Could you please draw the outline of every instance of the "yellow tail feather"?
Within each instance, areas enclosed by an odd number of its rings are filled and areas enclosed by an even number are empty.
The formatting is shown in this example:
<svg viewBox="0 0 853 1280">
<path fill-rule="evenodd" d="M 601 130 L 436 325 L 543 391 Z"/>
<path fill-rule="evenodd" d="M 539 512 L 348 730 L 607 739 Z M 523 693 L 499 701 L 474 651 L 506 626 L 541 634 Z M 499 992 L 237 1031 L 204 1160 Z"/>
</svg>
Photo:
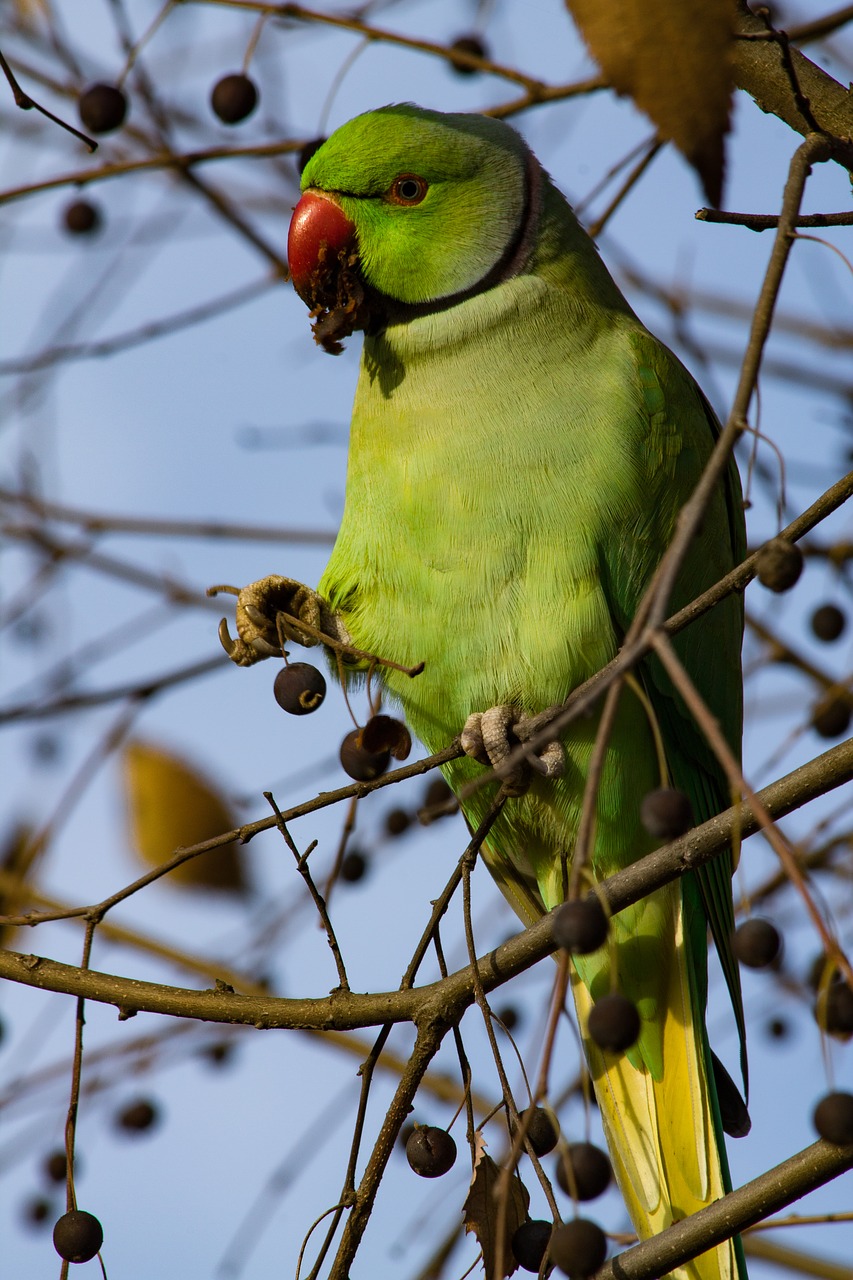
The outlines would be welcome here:
<svg viewBox="0 0 853 1280">
<path fill-rule="evenodd" d="M 645 1065 L 633 1066 L 626 1055 L 602 1051 L 588 1037 L 586 1029 L 592 1001 L 588 990 L 575 971 L 572 975 L 573 992 L 588 1060 L 616 1178 L 639 1236 L 645 1239 L 721 1197 L 725 1192 L 710 1099 L 701 1028 L 695 1027 L 684 943 L 680 888 L 676 885 L 661 891 L 674 918 L 676 944 L 674 961 L 669 965 L 663 1034 L 663 1072 L 657 1081 Z M 671 1272 L 675 1280 L 736 1280 L 738 1269 L 733 1245 L 730 1240 Z"/>
</svg>

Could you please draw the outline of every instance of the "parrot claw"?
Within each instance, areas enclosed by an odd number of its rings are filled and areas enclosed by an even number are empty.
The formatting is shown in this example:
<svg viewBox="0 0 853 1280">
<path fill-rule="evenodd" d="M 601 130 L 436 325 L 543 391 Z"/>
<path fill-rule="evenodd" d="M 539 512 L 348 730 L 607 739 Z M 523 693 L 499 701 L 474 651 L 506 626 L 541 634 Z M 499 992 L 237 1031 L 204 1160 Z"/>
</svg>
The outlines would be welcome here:
<svg viewBox="0 0 853 1280">
<path fill-rule="evenodd" d="M 232 639 L 229 630 L 227 621 L 224 617 L 220 622 L 218 630 L 218 635 L 223 648 L 226 653 L 238 666 L 249 666 L 266 657 L 281 653 L 281 649 L 269 645 L 263 640 L 258 638 L 247 644 L 242 638 Z"/>
<path fill-rule="evenodd" d="M 322 642 L 322 635 L 313 635 L 298 625 L 297 621 L 346 645 L 351 640 L 339 618 L 319 594 L 301 583 L 276 575 L 271 575 L 240 589 L 229 586 L 218 586 L 208 589 L 208 596 L 224 592 L 237 596 L 236 615 L 237 639 L 231 638 L 225 618 L 219 625 L 219 639 L 226 653 L 237 665 L 248 666 L 269 657 L 282 655 L 284 642 L 290 641 L 309 647 Z"/>
<path fill-rule="evenodd" d="M 562 745 L 556 741 L 549 743 L 538 753 L 528 752 L 525 759 L 512 766 L 505 765 L 506 758 L 525 740 L 524 729 L 530 718 L 520 716 L 512 706 L 500 705 L 483 712 L 472 713 L 467 720 L 460 736 L 460 742 L 466 754 L 480 763 L 493 768 L 502 781 L 509 795 L 522 795 L 529 786 L 532 769 L 549 780 L 561 776 L 565 768 L 565 759 Z"/>
</svg>

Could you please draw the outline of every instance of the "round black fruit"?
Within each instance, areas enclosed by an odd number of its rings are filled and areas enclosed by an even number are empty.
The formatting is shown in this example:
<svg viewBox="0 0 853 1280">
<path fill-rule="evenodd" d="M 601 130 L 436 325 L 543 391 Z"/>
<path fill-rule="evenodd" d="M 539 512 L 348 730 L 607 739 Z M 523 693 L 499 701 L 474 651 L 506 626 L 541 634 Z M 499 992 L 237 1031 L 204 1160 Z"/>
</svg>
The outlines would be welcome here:
<svg viewBox="0 0 853 1280">
<path fill-rule="evenodd" d="M 554 915 L 553 937 L 557 945 L 570 952 L 581 954 L 587 954 L 598 949 L 606 941 L 608 930 L 608 919 L 597 897 L 571 901 L 563 904 Z"/>
<path fill-rule="evenodd" d="M 636 1007 L 631 1000 L 619 993 L 612 993 L 604 996 L 597 1000 L 590 1011 L 588 1022 L 589 1035 L 600 1048 L 614 1052 L 623 1052 L 636 1042 L 640 1031 L 640 1018 Z"/>
<path fill-rule="evenodd" d="M 277 673 L 274 684 L 274 696 L 280 707 L 290 714 L 299 716 L 311 713 L 318 709 L 325 697 L 327 687 L 325 679 L 318 669 L 309 663 L 299 662 L 282 667 Z"/>
<path fill-rule="evenodd" d="M 746 967 L 758 969 L 765 968 L 774 962 L 780 953 L 782 944 L 781 936 L 776 928 L 770 921 L 756 917 L 752 917 L 739 926 L 734 934 L 733 947 L 736 958 Z"/>
<path fill-rule="evenodd" d="M 673 840 L 686 833 L 694 824 L 692 808 L 688 797 L 681 791 L 671 788 L 661 788 L 648 792 L 642 799 L 640 810 L 640 817 L 642 825 L 649 834 L 660 840 Z"/>
<path fill-rule="evenodd" d="M 72 1210 L 60 1217 L 54 1226 L 53 1237 L 54 1246 L 60 1257 L 69 1262 L 82 1263 L 91 1260 L 99 1251 L 103 1243 L 103 1230 L 100 1222 L 95 1216 L 85 1211 Z"/>
<path fill-rule="evenodd" d="M 529 1219 L 514 1232 L 511 1242 L 511 1251 L 516 1262 L 525 1270 L 536 1273 L 540 1271 L 552 1232 L 552 1224 L 546 1221 Z"/>
<path fill-rule="evenodd" d="M 253 81 L 243 73 L 234 73 L 222 77 L 212 88 L 210 101 L 213 112 L 222 122 L 231 125 L 243 122 L 255 109 L 259 99 L 258 91 Z"/>
<path fill-rule="evenodd" d="M 78 102 L 78 111 L 80 119 L 85 129 L 96 135 L 109 133 L 119 128 L 126 118 L 128 103 L 124 92 L 115 86 L 103 83 L 96 83 L 88 88 L 81 96 Z"/>
<path fill-rule="evenodd" d="M 604 1233 L 598 1225 L 586 1219 L 578 1218 L 555 1228 L 549 1248 L 550 1257 L 560 1270 L 572 1280 L 586 1280 L 602 1266 L 606 1258 L 607 1242 Z"/>
<path fill-rule="evenodd" d="M 569 1145 L 566 1151 L 558 1155 L 556 1167 L 556 1181 L 565 1194 L 582 1201 L 592 1200 L 603 1194 L 611 1182 L 612 1172 L 609 1158 L 602 1149 L 589 1142 L 577 1142 Z"/>
<path fill-rule="evenodd" d="M 439 1177 L 448 1172 L 455 1162 L 457 1151 L 455 1141 L 447 1131 L 433 1126 L 417 1126 L 406 1143 L 406 1154 L 410 1167 L 420 1176 L 430 1178 Z"/>
<path fill-rule="evenodd" d="M 853 1094 L 837 1091 L 825 1095 L 816 1106 L 813 1117 L 815 1127 L 820 1137 L 836 1145 L 845 1146 L 853 1144 Z"/>
</svg>

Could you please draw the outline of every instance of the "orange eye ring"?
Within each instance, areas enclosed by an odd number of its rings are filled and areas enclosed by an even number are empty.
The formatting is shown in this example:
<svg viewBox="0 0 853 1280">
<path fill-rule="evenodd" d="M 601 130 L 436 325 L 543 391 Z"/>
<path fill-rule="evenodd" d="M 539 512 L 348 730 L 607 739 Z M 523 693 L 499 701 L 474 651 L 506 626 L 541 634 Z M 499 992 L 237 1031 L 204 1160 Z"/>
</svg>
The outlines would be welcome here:
<svg viewBox="0 0 853 1280">
<path fill-rule="evenodd" d="M 404 173 L 397 176 L 388 191 L 387 197 L 390 202 L 400 205 L 410 207 L 420 204 L 425 198 L 429 189 L 429 185 L 425 179 L 413 173 Z"/>
</svg>

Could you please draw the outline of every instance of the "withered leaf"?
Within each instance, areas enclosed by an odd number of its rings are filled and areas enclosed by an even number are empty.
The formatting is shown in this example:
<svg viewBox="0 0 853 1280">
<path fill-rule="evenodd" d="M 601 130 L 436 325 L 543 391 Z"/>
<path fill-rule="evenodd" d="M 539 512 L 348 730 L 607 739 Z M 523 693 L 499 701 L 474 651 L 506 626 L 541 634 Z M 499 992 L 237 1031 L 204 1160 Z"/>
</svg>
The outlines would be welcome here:
<svg viewBox="0 0 853 1280">
<path fill-rule="evenodd" d="M 501 1172 L 500 1168 L 486 1152 L 482 1134 L 476 1134 L 475 1163 L 470 1188 L 463 1208 L 465 1231 L 474 1233 L 482 1249 L 486 1280 L 499 1280 L 512 1275 L 518 1267 L 511 1250 L 511 1241 L 516 1230 L 527 1220 L 530 1196 L 519 1177 L 514 1174 L 509 1180 L 502 1232 L 499 1228 L 500 1206 L 496 1193 Z"/>
<path fill-rule="evenodd" d="M 615 0 L 565 0 L 591 52 L 618 94 L 628 94 L 656 125 L 661 137 L 674 143 L 699 174 L 710 204 L 720 205 L 724 168 L 724 136 L 728 132 L 733 80 L 731 55 L 736 6 L 729 0 Z"/>
<path fill-rule="evenodd" d="M 136 853 L 144 863 L 156 866 L 168 859 L 176 848 L 202 842 L 237 826 L 236 817 L 220 788 L 208 779 L 191 763 L 159 744 L 135 740 L 128 743 L 123 754 L 123 763 L 130 838 Z M 248 889 L 240 845 L 230 844 L 215 848 L 181 864 L 169 874 L 167 881 L 197 888 L 243 893 Z"/>
</svg>

